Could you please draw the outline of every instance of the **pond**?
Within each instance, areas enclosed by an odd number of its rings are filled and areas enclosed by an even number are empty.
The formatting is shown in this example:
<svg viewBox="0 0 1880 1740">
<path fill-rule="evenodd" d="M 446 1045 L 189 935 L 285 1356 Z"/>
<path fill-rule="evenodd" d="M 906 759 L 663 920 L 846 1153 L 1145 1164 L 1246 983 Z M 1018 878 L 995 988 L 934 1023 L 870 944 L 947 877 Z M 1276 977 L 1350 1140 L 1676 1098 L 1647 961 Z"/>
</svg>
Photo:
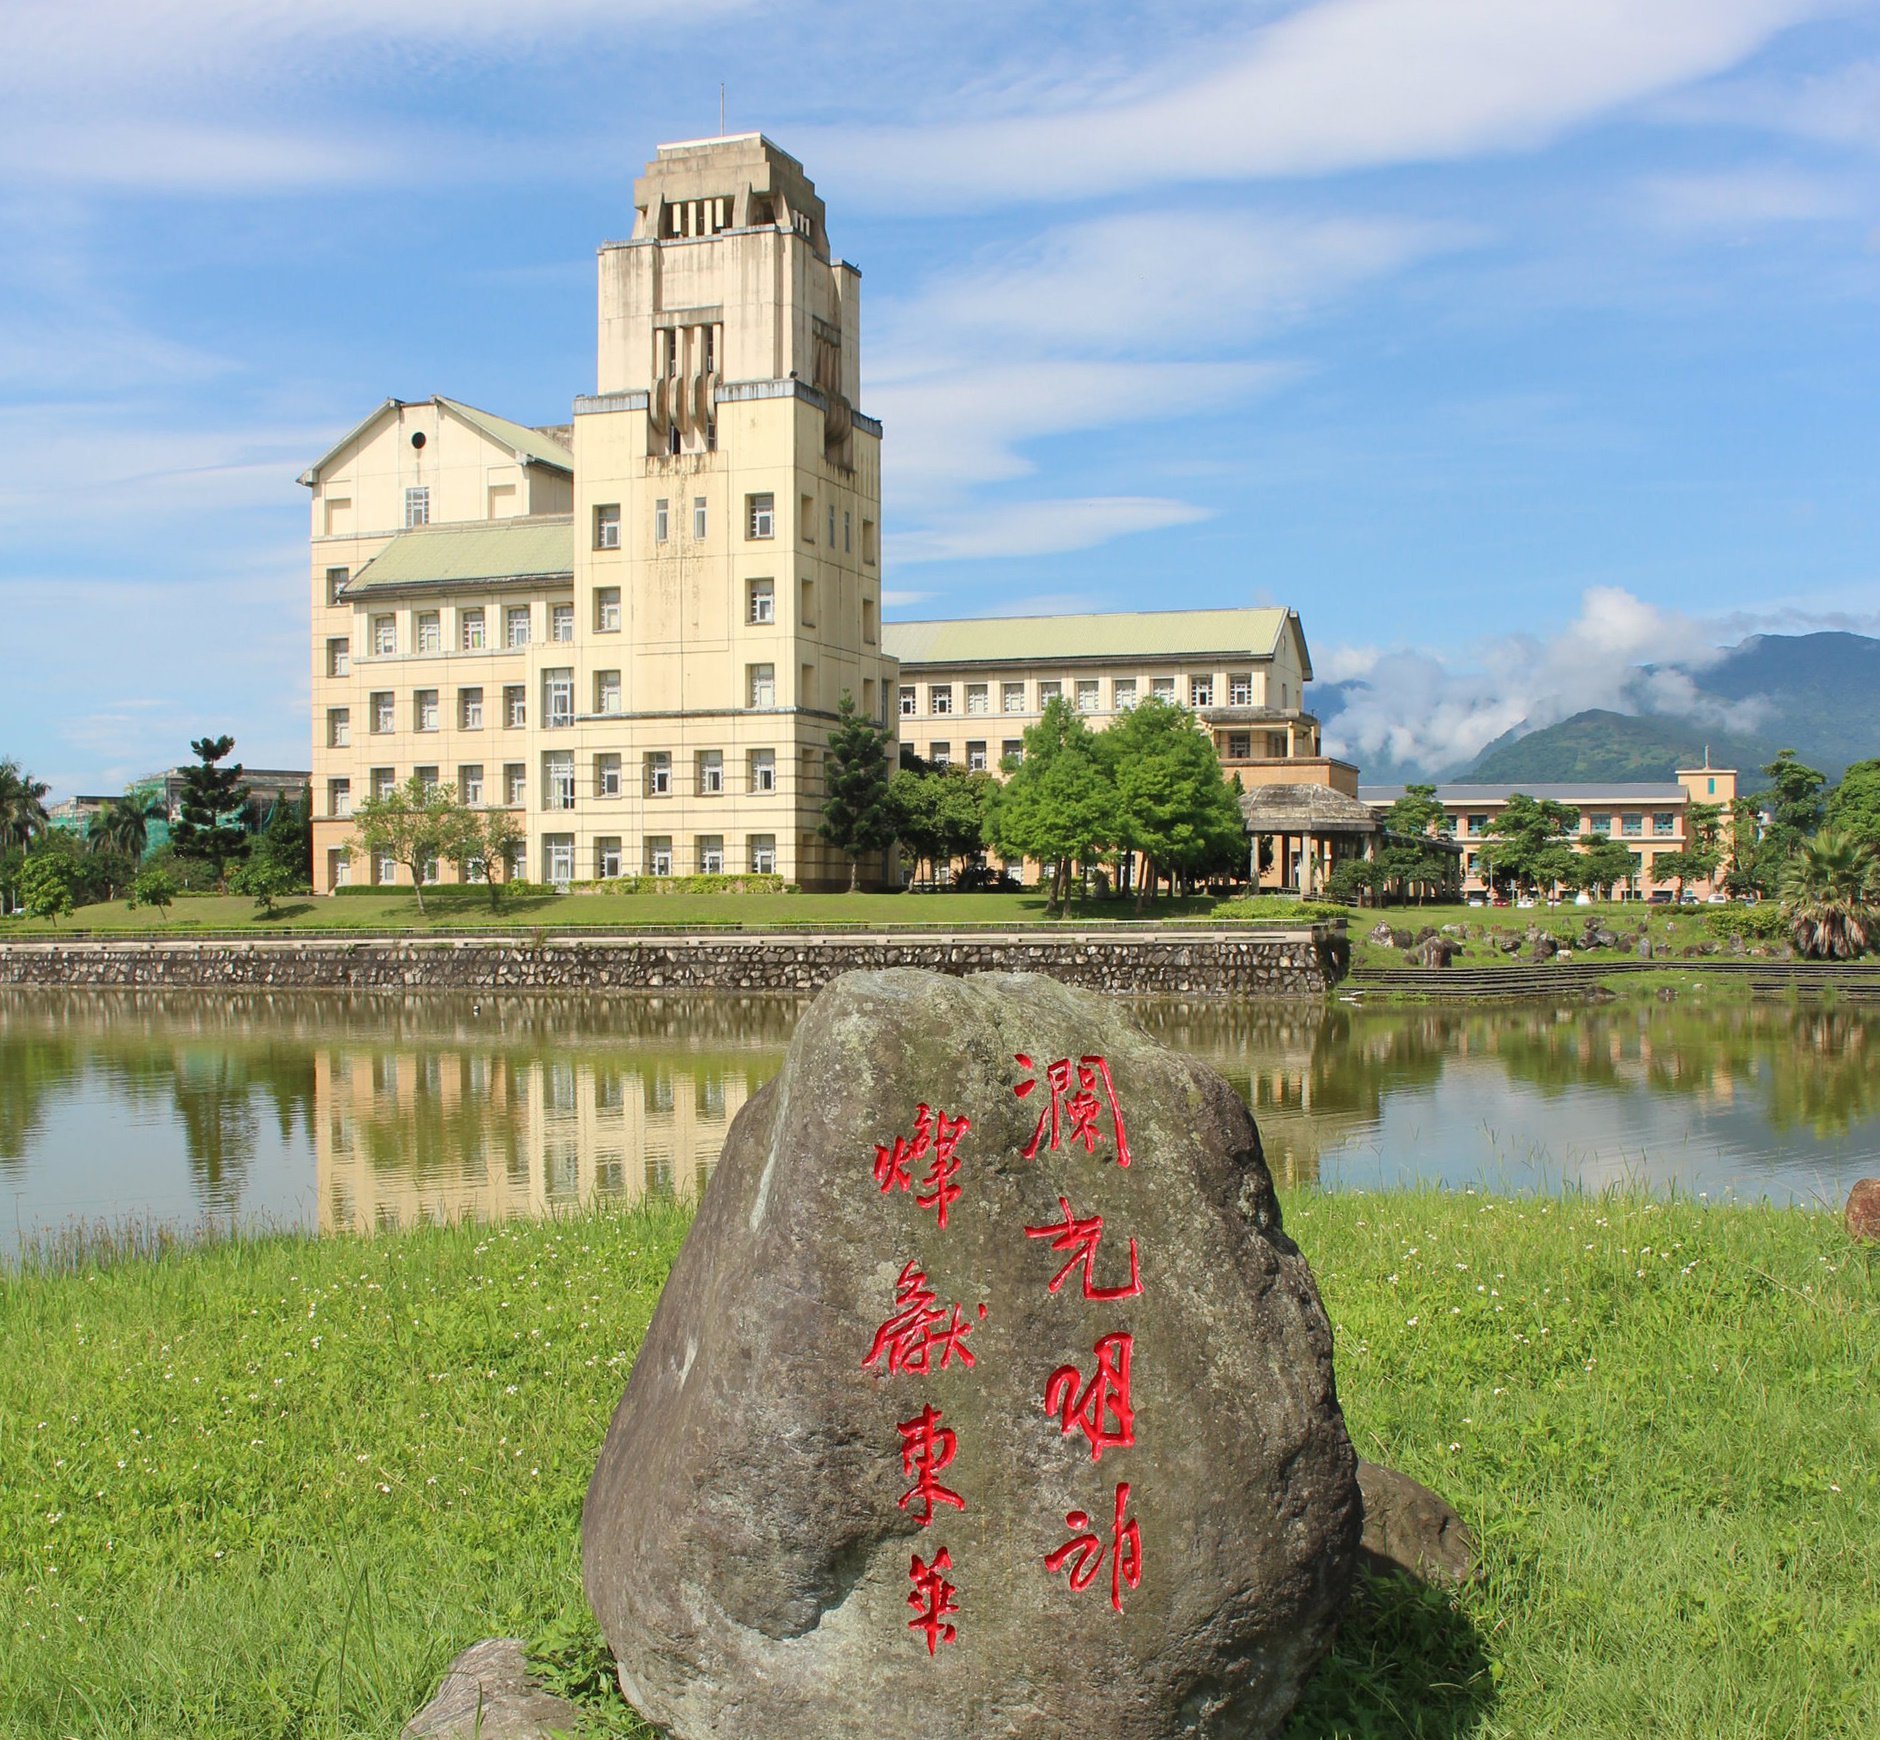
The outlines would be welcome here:
<svg viewBox="0 0 1880 1740">
<path fill-rule="evenodd" d="M 355 998 L 307 994 L 75 993 L 0 992 L 0 1252 L 76 1227 L 282 1227 L 367 1233 L 435 1217 L 541 1215 L 591 1202 L 696 1192 L 709 1176 L 737 1110 L 779 1069 L 800 1005 L 784 998 Z M 1730 1001 L 1361 1009 L 1342 1004 L 1137 1005 L 1151 1031 L 1217 1066 L 1252 1106 L 1280 1184 L 1373 1189 L 1412 1181 L 1543 1191 L 1610 1185 L 1838 1206 L 1855 1177 L 1880 1172 L 1880 1010 Z"/>
</svg>

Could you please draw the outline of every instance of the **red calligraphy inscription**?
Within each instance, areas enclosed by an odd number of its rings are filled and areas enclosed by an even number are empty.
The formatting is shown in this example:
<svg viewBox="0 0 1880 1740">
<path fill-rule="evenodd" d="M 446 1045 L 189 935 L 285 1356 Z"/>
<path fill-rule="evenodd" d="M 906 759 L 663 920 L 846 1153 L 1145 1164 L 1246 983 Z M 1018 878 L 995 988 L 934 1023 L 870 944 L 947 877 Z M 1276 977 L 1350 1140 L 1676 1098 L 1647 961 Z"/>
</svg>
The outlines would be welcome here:
<svg viewBox="0 0 1880 1740">
<path fill-rule="evenodd" d="M 918 1506 L 917 1517 L 923 1528 L 931 1525 L 935 1504 L 950 1505 L 964 1512 L 967 1504 L 959 1494 L 943 1485 L 937 1477 L 952 1463 L 957 1451 L 957 1434 L 941 1425 L 942 1413 L 929 1403 L 915 1419 L 899 1424 L 904 1474 L 913 1478 L 915 1484 L 899 1498 L 899 1507 L 905 1510 Z"/>
<path fill-rule="evenodd" d="M 975 1358 L 965 1343 L 974 1326 L 962 1320 L 961 1307 L 956 1302 L 948 1312 L 941 1310 L 925 1274 L 912 1262 L 907 1263 L 896 1281 L 895 1312 L 877 1329 L 863 1368 L 885 1365 L 885 1374 L 907 1373 L 926 1375 L 932 1370 L 946 1370 L 955 1358 L 967 1369 L 975 1366 Z M 987 1313 L 983 1304 L 977 1310 L 982 1321 Z"/>
<path fill-rule="evenodd" d="M 1049 1063 L 1044 1070 L 1050 1101 L 1041 1111 L 1032 1136 L 1022 1153 L 1026 1160 L 1034 1159 L 1049 1134 L 1048 1149 L 1054 1152 L 1066 1143 L 1081 1143 L 1087 1154 L 1093 1154 L 1104 1135 L 1098 1122 L 1107 1102 L 1117 1165 L 1127 1167 L 1131 1160 L 1126 1131 L 1106 1057 L 1088 1054 L 1074 1061 L 1066 1057 Z M 1026 1098 L 1039 1086 L 1035 1076 L 1014 1084 L 1015 1097 Z M 1013 1060 L 1027 1072 L 1036 1069 L 1031 1057 L 1020 1052 Z M 1101 1082 L 1103 1101 L 1094 1092 Z"/>
<path fill-rule="evenodd" d="M 924 1632 L 930 1656 L 936 1653 L 938 1644 L 956 1642 L 956 1628 L 946 1621 L 946 1615 L 958 1613 L 957 1588 L 941 1574 L 953 1567 L 948 1549 L 940 1548 L 929 1565 L 917 1553 L 911 1559 L 910 1578 L 913 1587 L 906 1604 L 915 1611 L 916 1617 L 908 1622 L 908 1628 Z"/>
<path fill-rule="evenodd" d="M 936 1211 L 938 1226 L 946 1228 L 949 1207 L 963 1192 L 954 1181 L 961 1167 L 957 1152 L 959 1142 L 973 1128 L 969 1117 L 962 1116 L 950 1118 L 923 1103 L 917 1107 L 913 1138 L 896 1135 L 891 1145 L 875 1144 L 874 1177 L 881 1192 L 914 1191 L 912 1167 L 924 1160 L 928 1166 L 914 1199 L 921 1208 Z"/>
<path fill-rule="evenodd" d="M 1123 1610 L 1122 1592 L 1125 1586 L 1134 1591 L 1141 1585 L 1142 1555 L 1139 1525 L 1127 1514 L 1131 1487 L 1125 1481 L 1115 1488 L 1114 1519 L 1109 1550 L 1111 1566 L 1112 1606 L 1119 1615 Z M 1055 1575 L 1069 1566 L 1069 1585 L 1073 1591 L 1082 1591 L 1093 1581 L 1105 1558 L 1105 1546 L 1091 1527 L 1091 1519 L 1082 1509 L 1066 1513 L 1065 1526 L 1079 1533 L 1043 1560 L 1047 1574 Z"/>
<path fill-rule="evenodd" d="M 1044 1411 L 1058 1416 L 1063 1436 L 1082 1429 L 1091 1446 L 1092 1461 L 1099 1461 L 1104 1450 L 1134 1445 L 1134 1419 L 1130 1395 L 1130 1372 L 1134 1337 L 1125 1331 L 1104 1336 L 1095 1343 L 1096 1370 L 1085 1384 L 1081 1370 L 1073 1365 L 1060 1367 L 1051 1374 L 1044 1393 Z"/>
<path fill-rule="evenodd" d="M 1048 1285 L 1054 1295 L 1073 1270 L 1083 1267 L 1082 1290 L 1085 1300 L 1112 1301 L 1139 1296 L 1142 1292 L 1137 1244 L 1132 1236 L 1129 1241 L 1130 1278 L 1127 1284 L 1109 1288 L 1095 1286 L 1094 1269 L 1097 1250 L 1104 1229 L 1101 1215 L 1082 1219 L 1074 1215 L 1067 1198 L 1060 1196 L 1059 1201 L 1064 1218 L 1063 1223 L 1024 1229 L 1028 1238 L 1050 1238 L 1052 1251 L 1070 1254 L 1067 1261 Z"/>
</svg>

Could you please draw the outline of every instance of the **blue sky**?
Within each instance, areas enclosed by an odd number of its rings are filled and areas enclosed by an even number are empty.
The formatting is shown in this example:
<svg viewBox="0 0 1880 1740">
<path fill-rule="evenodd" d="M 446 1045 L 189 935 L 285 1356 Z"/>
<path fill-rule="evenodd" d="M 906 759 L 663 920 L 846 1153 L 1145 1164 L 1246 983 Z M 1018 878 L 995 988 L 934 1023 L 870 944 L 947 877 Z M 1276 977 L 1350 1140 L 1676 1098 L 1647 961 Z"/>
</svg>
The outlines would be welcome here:
<svg viewBox="0 0 1880 1740">
<path fill-rule="evenodd" d="M 883 418 L 890 616 L 1289 602 L 1301 610 L 1322 678 L 1369 673 L 1372 690 L 1341 724 L 1346 752 L 1455 759 L 1513 724 L 1618 701 L 1636 660 L 1695 659 L 1756 629 L 1880 628 L 1880 7 L 1807 0 L 1310 0 L 1305 4 L 823 4 L 334 0 L 316 8 L 256 0 L 11 0 L 0 97 L 0 745 L 64 792 L 110 790 L 226 728 L 250 765 L 306 765 L 305 464 L 382 398 L 446 393 L 529 422 L 561 421 L 593 380 L 593 248 L 630 230 L 630 183 L 658 141 L 715 133 L 722 79 L 731 131 L 760 128 L 802 159 L 829 204 L 834 247 L 864 270 L 864 408 Z"/>
</svg>

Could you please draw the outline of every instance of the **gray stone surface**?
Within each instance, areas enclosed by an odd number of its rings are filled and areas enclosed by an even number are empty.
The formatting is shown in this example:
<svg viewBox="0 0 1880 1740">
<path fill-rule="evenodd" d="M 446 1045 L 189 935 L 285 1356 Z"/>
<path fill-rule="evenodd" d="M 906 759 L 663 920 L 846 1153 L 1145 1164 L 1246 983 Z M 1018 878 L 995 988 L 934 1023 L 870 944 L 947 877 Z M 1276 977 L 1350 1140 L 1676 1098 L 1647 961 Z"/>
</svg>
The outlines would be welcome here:
<svg viewBox="0 0 1880 1740">
<path fill-rule="evenodd" d="M 1880 1241 L 1880 1177 L 1857 1180 L 1852 1187 L 1845 1206 L 1844 1221 L 1849 1236 L 1858 1241 Z"/>
<path fill-rule="evenodd" d="M 1433 1582 L 1460 1583 L 1473 1575 L 1479 1559 L 1474 1536 L 1450 1503 L 1431 1489 L 1397 1471 L 1365 1461 L 1358 1462 L 1358 1478 L 1363 1500 L 1362 1554 L 1365 1565 L 1374 1575 L 1401 1571 Z"/>
<path fill-rule="evenodd" d="M 575 1705 L 543 1690 L 530 1679 L 522 1643 L 514 1638 L 484 1641 L 464 1651 L 451 1664 L 436 1696 L 401 1730 L 401 1740 L 543 1740 L 575 1733 L 580 1714 Z"/>
<path fill-rule="evenodd" d="M 1354 1568 L 1361 1520 L 1354 1462 L 1333 1386 L 1330 1331 L 1306 1262 L 1286 1236 L 1249 1112 L 1221 1077 L 1155 1044 L 1118 1006 L 1039 977 L 950 977 L 895 970 L 843 978 L 804 1015 L 781 1074 L 740 1112 L 604 1443 L 582 1520 L 585 1584 L 630 1701 L 678 1740 L 766 1736 L 1164 1740 L 1180 1735 L 1256 1740 L 1276 1732 L 1332 1635 Z M 914 1133 L 919 1104 L 970 1121 L 946 1226 L 910 1192 L 877 1188 L 878 1144 Z M 946 1328 L 957 1303 L 974 1365 L 929 1349 L 924 1373 L 867 1361 L 912 1266 L 927 1279 Z M 1049 1063 L 1106 1058 L 1133 1160 L 1122 1168 L 1099 1077 L 1096 1147 L 1048 1139 Z M 916 1559 L 930 1569 L 944 1548 L 959 1607 L 931 1650 L 909 1613 Z M 1131 1442 L 1121 1444 L 1122 1412 L 1090 1401 L 1102 1338 L 1130 1335 Z M 955 1439 L 939 1479 L 964 1506 L 919 1497 L 919 1421 L 930 1406 Z M 1089 1267 L 1047 1234 L 1073 1217 L 1104 1223 Z M 1086 1529 L 1102 1560 L 1044 1563 Z M 1130 1288 L 1133 1237 L 1140 1294 L 1106 1299 L 1085 1294 Z M 1129 1485 L 1119 1558 L 1116 1498 Z"/>
<path fill-rule="evenodd" d="M 421 990 L 488 990 L 500 992 L 768 991 L 815 992 L 847 971 L 911 966 L 953 974 L 988 971 L 1036 972 L 1112 994 L 1205 997 L 1321 995 L 1347 971 L 1349 947 L 1342 924 L 1287 932 L 1071 931 L 957 936 L 907 934 L 854 937 L 794 935 L 558 939 L 538 946 L 514 938 L 328 941 L 24 941 L 0 943 L 0 984 L 133 988 Z"/>
<path fill-rule="evenodd" d="M 1404 951 L 1404 961 L 1411 966 L 1421 968 L 1447 968 L 1456 954 L 1460 953 L 1459 946 L 1447 938 L 1433 933 Z"/>
</svg>

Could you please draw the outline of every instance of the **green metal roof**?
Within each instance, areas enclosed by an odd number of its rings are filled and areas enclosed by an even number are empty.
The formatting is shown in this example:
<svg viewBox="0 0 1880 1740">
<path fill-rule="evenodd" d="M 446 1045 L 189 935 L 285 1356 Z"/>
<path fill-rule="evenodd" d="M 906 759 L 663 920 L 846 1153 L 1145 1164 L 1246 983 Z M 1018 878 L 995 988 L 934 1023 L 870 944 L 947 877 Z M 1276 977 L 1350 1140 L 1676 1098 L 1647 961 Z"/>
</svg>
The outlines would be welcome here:
<svg viewBox="0 0 1880 1740">
<path fill-rule="evenodd" d="M 1275 651 L 1290 613 L 1281 607 L 889 622 L 883 625 L 884 649 L 906 666 L 1095 659 L 1130 659 L 1224 655 L 1266 657 Z"/>
<path fill-rule="evenodd" d="M 506 582 L 534 582 L 572 579 L 574 544 L 571 515 L 529 517 L 428 527 L 401 533 L 346 583 L 346 597 L 399 587 L 451 587 Z"/>
<path fill-rule="evenodd" d="M 508 447 L 526 459 L 573 475 L 573 457 L 569 449 L 539 431 L 457 401 L 439 396 L 436 402 L 479 429 L 493 440 Z"/>
</svg>

